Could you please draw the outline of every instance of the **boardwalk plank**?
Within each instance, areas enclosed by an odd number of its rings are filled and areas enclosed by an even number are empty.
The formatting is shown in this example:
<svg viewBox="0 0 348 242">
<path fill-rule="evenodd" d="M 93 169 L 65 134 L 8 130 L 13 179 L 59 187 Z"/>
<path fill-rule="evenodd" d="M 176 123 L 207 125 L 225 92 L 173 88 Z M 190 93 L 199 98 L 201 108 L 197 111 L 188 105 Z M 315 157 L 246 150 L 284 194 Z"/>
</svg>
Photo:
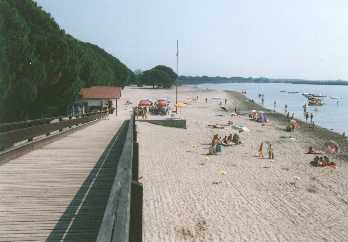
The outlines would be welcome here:
<svg viewBox="0 0 348 242">
<path fill-rule="evenodd" d="M 107 146 L 121 126 L 123 120 L 112 118 L 108 120 L 102 120 L 95 124 L 70 134 L 63 138 L 1 165 L 0 170 L 0 241 L 43 241 L 47 240 L 52 241 L 64 239 L 66 241 L 76 241 L 76 237 L 81 241 L 91 241 L 95 238 L 103 213 L 108 196 L 109 188 L 114 177 L 115 165 L 108 161 L 103 160 L 102 154 Z M 96 174 L 101 178 L 96 179 Z"/>
</svg>

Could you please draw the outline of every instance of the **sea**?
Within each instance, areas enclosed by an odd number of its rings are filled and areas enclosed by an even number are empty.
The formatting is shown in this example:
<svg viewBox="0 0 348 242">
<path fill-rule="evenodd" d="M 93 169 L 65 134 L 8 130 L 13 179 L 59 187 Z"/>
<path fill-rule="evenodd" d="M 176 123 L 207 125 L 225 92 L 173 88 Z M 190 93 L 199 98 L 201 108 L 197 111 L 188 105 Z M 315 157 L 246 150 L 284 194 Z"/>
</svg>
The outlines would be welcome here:
<svg viewBox="0 0 348 242">
<path fill-rule="evenodd" d="M 343 133 L 348 134 L 348 86 L 338 85 L 318 85 L 300 84 L 278 83 L 229 83 L 217 84 L 200 84 L 199 87 L 203 88 L 223 90 L 231 90 L 240 92 L 245 89 L 247 98 L 253 99 L 257 103 L 261 104 L 261 98 L 259 98 L 259 94 L 264 94 L 264 107 L 274 110 L 274 102 L 276 102 L 276 111 L 280 113 L 285 113 L 285 105 L 287 105 L 287 109 L 290 114 L 294 113 L 294 117 L 305 121 L 303 106 L 308 99 L 301 94 L 304 93 L 311 93 L 323 95 L 327 97 L 322 98 L 324 105 L 320 106 L 311 106 L 307 108 L 308 113 L 313 113 L 313 120 L 316 124 L 341 134 Z"/>
</svg>

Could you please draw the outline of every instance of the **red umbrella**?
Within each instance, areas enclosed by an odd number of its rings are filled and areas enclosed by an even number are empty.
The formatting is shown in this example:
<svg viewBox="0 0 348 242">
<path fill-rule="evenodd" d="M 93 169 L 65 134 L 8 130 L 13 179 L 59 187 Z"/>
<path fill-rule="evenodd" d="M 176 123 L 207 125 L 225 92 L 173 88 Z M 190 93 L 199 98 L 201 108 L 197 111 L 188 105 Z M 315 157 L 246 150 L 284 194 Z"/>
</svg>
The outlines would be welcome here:
<svg viewBox="0 0 348 242">
<path fill-rule="evenodd" d="M 168 104 L 168 102 L 164 100 L 159 100 L 158 103 L 159 107 L 166 107 Z"/>
<path fill-rule="evenodd" d="M 149 100 L 140 100 L 138 106 L 151 106 L 152 104 L 153 103 Z"/>
</svg>

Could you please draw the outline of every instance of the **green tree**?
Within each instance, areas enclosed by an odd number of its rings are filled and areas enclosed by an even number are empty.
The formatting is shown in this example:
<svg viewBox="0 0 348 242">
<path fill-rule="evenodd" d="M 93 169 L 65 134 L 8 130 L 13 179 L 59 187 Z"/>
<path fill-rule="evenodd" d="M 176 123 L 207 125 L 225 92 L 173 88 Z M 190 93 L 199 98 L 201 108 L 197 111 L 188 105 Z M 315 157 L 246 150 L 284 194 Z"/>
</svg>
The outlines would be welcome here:
<svg viewBox="0 0 348 242">
<path fill-rule="evenodd" d="M 171 68 L 166 66 L 160 65 L 157 66 L 149 70 L 143 72 L 140 77 L 140 84 L 153 86 L 153 88 L 158 87 L 165 88 L 169 88 L 175 83 L 177 75 L 175 73 Z"/>
<path fill-rule="evenodd" d="M 134 73 L 116 58 L 97 46 L 90 43 L 82 42 L 65 33 L 49 14 L 45 12 L 32 0 L 0 0 L 0 118 L 0 122 L 37 118 L 43 115 L 57 115 L 64 114 L 66 110 L 76 98 L 80 87 L 96 85 L 114 85 L 123 86 L 133 81 Z"/>
</svg>

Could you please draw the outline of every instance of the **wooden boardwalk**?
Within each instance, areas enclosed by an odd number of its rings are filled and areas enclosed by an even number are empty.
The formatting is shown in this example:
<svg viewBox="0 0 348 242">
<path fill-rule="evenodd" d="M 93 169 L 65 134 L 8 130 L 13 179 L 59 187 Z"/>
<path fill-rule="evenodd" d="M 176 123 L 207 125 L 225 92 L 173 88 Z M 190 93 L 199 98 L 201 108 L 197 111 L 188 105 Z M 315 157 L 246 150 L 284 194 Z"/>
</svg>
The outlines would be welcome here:
<svg viewBox="0 0 348 242">
<path fill-rule="evenodd" d="M 119 129 L 123 121 L 110 116 L 110 120 L 102 120 L 90 126 L 72 133 L 63 138 L 8 162 L 0 165 L 0 241 L 94 241 L 96 237 L 99 226 L 107 200 L 116 167 L 116 164 L 106 161 L 104 157 L 108 151 L 107 147 Z"/>
</svg>

